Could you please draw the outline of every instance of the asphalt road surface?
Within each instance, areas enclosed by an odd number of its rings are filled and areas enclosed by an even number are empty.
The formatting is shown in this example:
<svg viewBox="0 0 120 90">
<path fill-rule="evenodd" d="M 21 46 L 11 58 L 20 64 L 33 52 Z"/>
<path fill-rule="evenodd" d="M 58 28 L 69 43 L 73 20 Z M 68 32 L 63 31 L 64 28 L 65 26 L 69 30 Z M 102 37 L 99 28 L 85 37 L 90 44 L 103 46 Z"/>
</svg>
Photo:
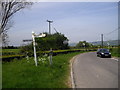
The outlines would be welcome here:
<svg viewBox="0 0 120 90">
<path fill-rule="evenodd" d="M 73 63 L 73 81 L 75 85 L 75 88 L 118 88 L 118 61 L 113 59 L 114 58 L 101 58 L 96 56 L 96 52 L 88 52 L 90 53 L 85 53 L 78 55 L 75 59 Z"/>
</svg>

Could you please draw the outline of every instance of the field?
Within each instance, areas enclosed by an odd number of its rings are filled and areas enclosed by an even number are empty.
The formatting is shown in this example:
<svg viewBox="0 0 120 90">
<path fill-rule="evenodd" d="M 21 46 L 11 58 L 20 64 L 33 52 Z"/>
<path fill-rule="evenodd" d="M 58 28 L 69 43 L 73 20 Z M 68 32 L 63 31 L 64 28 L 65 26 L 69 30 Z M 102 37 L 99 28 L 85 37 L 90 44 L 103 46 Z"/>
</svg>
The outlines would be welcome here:
<svg viewBox="0 0 120 90">
<path fill-rule="evenodd" d="M 69 70 L 70 72 L 69 65 L 69 60 L 74 56 L 78 54 L 83 53 L 83 51 L 79 51 L 81 52 L 72 52 L 65 54 L 58 54 L 57 56 L 53 56 L 53 62 L 52 66 L 50 66 L 48 58 L 44 57 L 42 57 L 42 60 L 39 56 L 38 62 L 38 66 L 36 67 L 34 62 L 34 58 L 32 57 L 19 59 L 15 59 L 10 62 L 2 62 L 2 87 L 5 88 L 70 88 L 70 83 L 68 79 L 69 75 Z M 110 51 L 114 57 L 120 57 L 119 52 L 120 54 L 120 48 L 111 48 Z M 10 52 L 19 53 L 20 49 L 5 49 L 4 48 L 3 53 L 7 52 L 6 53 Z"/>
<path fill-rule="evenodd" d="M 58 56 L 53 56 L 53 63 L 51 67 L 48 60 L 47 62 L 47 60 L 43 62 L 39 61 L 39 65 L 37 67 L 34 65 L 34 61 L 33 58 L 29 58 L 29 60 L 28 60 L 25 58 L 24 58 L 21 60 L 14 60 L 11 62 L 3 62 L 2 67 L 2 82 L 3 88 L 68 88 L 71 86 L 68 84 L 69 68 L 69 60 L 74 56 L 83 52 L 73 52 L 75 53 L 64 54 L 56 55 Z"/>
<path fill-rule="evenodd" d="M 9 57 L 13 55 L 19 55 L 20 53 L 20 49 L 2 49 L 0 52 L 1 53 L 2 51 L 2 56 L 3 58 L 8 56 Z"/>
<path fill-rule="evenodd" d="M 20 49 L 4 49 L 1 51 L 0 52 L 2 52 L 2 56 L 0 56 L 0 59 L 1 57 L 3 61 L 9 61 L 15 58 L 21 58 L 26 56 L 26 54 L 21 52 L 20 53 Z M 66 50 L 53 50 L 53 56 L 60 54 L 64 54 L 74 52 L 86 51 L 83 49 L 68 49 Z M 49 51 L 37 51 L 37 55 L 39 56 L 40 55 L 41 56 L 45 54 L 49 54 L 51 52 Z M 32 52 L 28 52 L 30 53 L 27 55 L 32 56 L 33 56 L 33 51 L 30 51 Z M 94 51 L 97 49 L 86 49 L 89 51 Z"/>
<path fill-rule="evenodd" d="M 21 50 L 19 49 L 2 49 L 2 52 L 15 52 L 17 53 Z"/>
<path fill-rule="evenodd" d="M 0 89 L 2 89 L 2 62 L 0 60 Z"/>
<path fill-rule="evenodd" d="M 110 51 L 113 57 L 120 57 L 120 47 L 118 48 L 111 48 Z"/>
</svg>

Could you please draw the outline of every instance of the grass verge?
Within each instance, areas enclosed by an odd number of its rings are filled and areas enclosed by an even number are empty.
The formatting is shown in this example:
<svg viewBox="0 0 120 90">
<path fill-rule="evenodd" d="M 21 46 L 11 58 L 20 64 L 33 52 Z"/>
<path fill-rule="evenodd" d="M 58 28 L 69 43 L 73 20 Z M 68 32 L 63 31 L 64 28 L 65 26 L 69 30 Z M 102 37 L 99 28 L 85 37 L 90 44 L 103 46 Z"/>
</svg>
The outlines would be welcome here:
<svg viewBox="0 0 120 90">
<path fill-rule="evenodd" d="M 29 60 L 27 60 L 26 58 L 22 58 L 24 59 L 17 61 L 19 60 L 14 60 L 11 62 L 3 62 L 2 65 L 2 87 L 5 88 L 69 88 L 68 82 L 69 70 L 69 60 L 74 56 L 78 54 L 82 53 L 84 52 L 73 52 L 75 53 L 62 54 L 55 56 L 53 56 L 53 64 L 54 65 L 50 66 L 48 61 L 44 62 L 39 62 L 39 65 L 37 67 L 34 65 L 34 61 L 33 58 L 29 58 Z"/>
<path fill-rule="evenodd" d="M 113 57 L 120 57 L 120 47 L 118 48 L 111 48 L 110 51 L 111 52 Z"/>
</svg>

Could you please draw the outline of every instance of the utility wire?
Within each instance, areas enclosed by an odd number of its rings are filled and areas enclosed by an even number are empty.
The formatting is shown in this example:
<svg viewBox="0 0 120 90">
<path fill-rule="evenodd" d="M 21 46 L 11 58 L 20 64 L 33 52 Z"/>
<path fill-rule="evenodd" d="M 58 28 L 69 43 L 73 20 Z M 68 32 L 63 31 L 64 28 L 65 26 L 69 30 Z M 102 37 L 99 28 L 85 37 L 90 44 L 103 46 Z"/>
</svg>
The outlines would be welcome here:
<svg viewBox="0 0 120 90">
<path fill-rule="evenodd" d="M 112 39 L 108 38 L 108 35 L 112 34 L 112 33 L 117 31 L 120 30 L 120 27 L 118 27 L 118 28 L 108 33 L 104 34 L 104 39 L 105 37 L 108 41 L 112 41 Z"/>
<path fill-rule="evenodd" d="M 56 32 L 57 33 L 59 32 L 54 28 L 54 29 Z"/>
<path fill-rule="evenodd" d="M 109 35 L 114 32 L 120 30 L 120 27 L 118 27 L 118 28 L 108 33 L 103 34 L 105 35 Z"/>
<path fill-rule="evenodd" d="M 56 31 L 54 32 L 59 33 L 56 29 L 56 28 L 52 26 L 52 28 Z"/>
<path fill-rule="evenodd" d="M 111 41 L 113 40 L 109 38 L 105 36 L 104 35 L 105 41 Z"/>
</svg>

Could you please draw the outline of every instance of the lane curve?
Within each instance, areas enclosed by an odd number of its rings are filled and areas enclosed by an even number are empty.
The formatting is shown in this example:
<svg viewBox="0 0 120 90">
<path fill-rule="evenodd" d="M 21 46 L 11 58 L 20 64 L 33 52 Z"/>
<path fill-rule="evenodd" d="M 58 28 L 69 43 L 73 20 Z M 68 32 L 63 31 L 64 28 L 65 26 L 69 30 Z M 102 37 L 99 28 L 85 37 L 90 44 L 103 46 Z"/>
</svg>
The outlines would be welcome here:
<svg viewBox="0 0 120 90">
<path fill-rule="evenodd" d="M 75 84 L 75 88 L 118 88 L 118 61 L 114 60 L 110 58 L 101 58 L 96 56 L 96 52 L 87 52 L 89 53 L 84 53 L 77 56 L 74 61 L 73 64 L 73 75 Z"/>
</svg>

